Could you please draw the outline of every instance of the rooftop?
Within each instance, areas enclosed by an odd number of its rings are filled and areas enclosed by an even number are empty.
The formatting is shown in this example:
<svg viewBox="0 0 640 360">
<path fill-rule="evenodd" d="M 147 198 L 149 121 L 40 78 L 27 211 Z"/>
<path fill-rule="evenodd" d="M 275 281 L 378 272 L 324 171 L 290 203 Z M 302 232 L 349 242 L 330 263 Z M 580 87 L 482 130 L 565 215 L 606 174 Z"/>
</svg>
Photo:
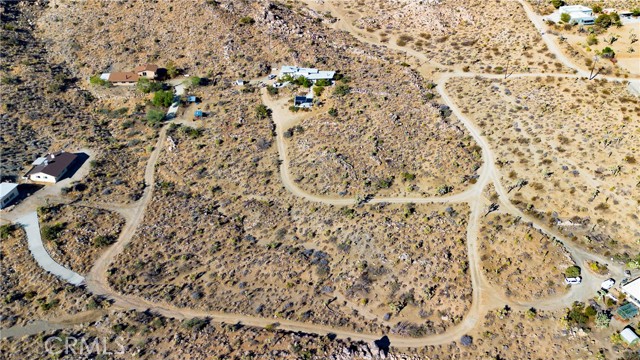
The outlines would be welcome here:
<svg viewBox="0 0 640 360">
<path fill-rule="evenodd" d="M 157 71 L 159 67 L 157 65 L 153 64 L 145 64 L 143 65 L 137 66 L 134 70 L 135 72 L 150 71 Z"/>
<path fill-rule="evenodd" d="M 109 76 L 108 81 L 113 82 L 137 82 L 139 78 L 138 74 L 134 72 L 113 72 L 109 74 Z"/>
<path fill-rule="evenodd" d="M 567 6 L 562 6 L 558 9 L 562 12 L 568 13 L 575 12 L 579 12 L 592 11 L 592 9 L 586 6 L 580 5 L 569 5 Z"/>
<path fill-rule="evenodd" d="M 32 168 L 26 175 L 28 176 L 32 174 L 39 173 L 43 173 L 51 176 L 58 177 L 64 173 L 67 168 L 77 157 L 77 155 L 70 153 L 61 151 L 56 153 L 48 154 L 42 162 Z M 37 159 L 40 160 L 41 158 Z"/>
<path fill-rule="evenodd" d="M 631 328 L 627 327 L 620 332 L 620 334 L 623 340 L 629 344 L 632 344 L 640 339 L 638 336 Z"/>
<path fill-rule="evenodd" d="M 18 185 L 14 183 L 0 183 L 0 197 L 4 197 L 5 196 L 15 189 Z"/>
<path fill-rule="evenodd" d="M 622 290 L 631 295 L 637 299 L 640 299 L 640 277 L 629 282 L 622 286 L 621 285 Z"/>
</svg>

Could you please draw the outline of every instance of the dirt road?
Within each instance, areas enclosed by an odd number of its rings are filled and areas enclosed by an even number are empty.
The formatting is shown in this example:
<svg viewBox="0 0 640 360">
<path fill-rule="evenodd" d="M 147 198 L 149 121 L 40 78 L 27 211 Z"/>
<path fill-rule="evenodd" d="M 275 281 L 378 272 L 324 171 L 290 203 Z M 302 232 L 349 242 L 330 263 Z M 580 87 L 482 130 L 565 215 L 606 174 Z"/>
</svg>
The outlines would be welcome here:
<svg viewBox="0 0 640 360">
<path fill-rule="evenodd" d="M 447 80 L 456 77 L 471 77 L 480 76 L 493 79 L 502 79 L 505 75 L 464 73 L 460 70 L 435 76 L 438 91 L 443 101 L 462 122 L 482 150 L 483 164 L 480 169 L 478 182 L 462 193 L 446 197 L 375 197 L 369 202 L 416 203 L 444 203 L 467 202 L 471 209 L 467 230 L 467 249 L 473 292 L 471 309 L 460 323 L 443 333 L 419 338 L 408 338 L 389 335 L 392 347 L 419 347 L 456 341 L 474 328 L 488 311 L 506 305 L 520 309 L 531 307 L 546 309 L 558 309 L 566 307 L 576 300 L 584 301 L 592 296 L 602 280 L 598 277 L 585 272 L 583 284 L 572 289 L 568 294 L 527 303 L 511 301 L 500 296 L 482 275 L 477 243 L 481 215 L 487 204 L 481 193 L 487 185 L 493 184 L 499 196 L 501 211 L 521 217 L 524 221 L 531 222 L 540 230 L 562 241 L 576 263 L 581 265 L 588 259 L 607 261 L 578 248 L 551 229 L 524 214 L 511 203 L 500 181 L 501 176 L 495 165 L 495 157 L 488 142 L 471 120 L 465 116 L 447 92 L 445 87 Z M 142 198 L 129 208 L 121 209 L 127 221 L 117 242 L 98 259 L 86 278 L 87 288 L 93 293 L 103 295 L 113 300 L 116 306 L 127 309 L 150 310 L 171 318 L 209 317 L 214 322 L 239 323 L 252 326 L 265 327 L 277 322 L 280 329 L 320 334 L 334 334 L 340 338 L 368 341 L 379 339 L 383 334 L 364 334 L 343 329 L 295 321 L 259 317 L 240 314 L 205 311 L 175 307 L 169 304 L 153 303 L 139 297 L 117 293 L 108 285 L 107 270 L 115 258 L 133 238 L 136 230 L 142 222 L 146 208 L 152 197 L 154 180 L 154 170 L 166 137 L 166 126 L 161 132 L 155 149 L 149 159 L 145 172 L 146 189 Z M 273 100 L 263 89 L 262 100 L 272 111 L 273 120 L 276 124 L 277 146 L 281 161 L 280 170 L 283 186 L 294 195 L 310 201 L 338 205 L 353 205 L 357 199 L 334 198 L 315 195 L 302 190 L 291 177 L 284 131 L 306 117 L 314 114 L 292 114 L 285 105 L 286 100 Z M 341 10 L 328 3 L 305 1 L 309 6 L 317 11 L 329 11 L 339 19 L 332 27 L 349 32 L 358 40 L 378 46 L 385 46 L 413 57 L 417 68 L 425 78 L 433 78 L 432 69 L 440 64 L 428 63 L 429 59 L 419 52 L 397 47 L 392 43 L 382 43 L 353 27 Z M 509 77 L 542 77 L 546 76 L 584 78 L 589 75 L 575 66 L 548 36 L 542 35 L 549 48 L 564 65 L 575 69 L 575 74 L 545 74 L 539 73 L 513 74 Z M 527 14 L 538 30 L 543 32 L 544 26 L 526 3 L 519 0 Z M 621 275 L 622 267 L 609 266 L 614 275 Z M 612 77 L 600 77 L 612 81 L 624 81 L 624 79 Z"/>
</svg>

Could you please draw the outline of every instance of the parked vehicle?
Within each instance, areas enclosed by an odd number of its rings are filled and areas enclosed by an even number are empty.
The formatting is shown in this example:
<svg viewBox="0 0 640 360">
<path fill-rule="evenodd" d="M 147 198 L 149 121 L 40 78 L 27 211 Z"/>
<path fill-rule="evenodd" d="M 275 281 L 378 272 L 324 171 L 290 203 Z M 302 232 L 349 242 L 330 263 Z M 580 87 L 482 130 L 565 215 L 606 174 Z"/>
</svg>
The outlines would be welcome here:
<svg viewBox="0 0 640 360">
<path fill-rule="evenodd" d="M 606 280 L 601 284 L 601 288 L 605 290 L 609 290 L 610 289 L 615 285 L 615 280 L 611 278 Z"/>
<path fill-rule="evenodd" d="M 267 79 L 270 80 L 272 80 L 276 78 L 276 75 L 275 74 L 272 74 L 268 75 Z"/>
<path fill-rule="evenodd" d="M 569 277 L 565 278 L 565 283 L 569 285 L 572 285 L 581 284 L 582 280 L 583 279 L 579 276 L 577 277 Z"/>
</svg>

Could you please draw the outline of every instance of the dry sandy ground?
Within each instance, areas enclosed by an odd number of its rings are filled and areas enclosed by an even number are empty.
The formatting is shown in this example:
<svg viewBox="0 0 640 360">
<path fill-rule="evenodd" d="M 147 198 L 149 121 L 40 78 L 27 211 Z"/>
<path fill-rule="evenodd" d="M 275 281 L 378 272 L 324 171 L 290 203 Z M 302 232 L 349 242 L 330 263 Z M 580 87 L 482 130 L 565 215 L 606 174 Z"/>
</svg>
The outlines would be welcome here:
<svg viewBox="0 0 640 360">
<path fill-rule="evenodd" d="M 447 84 L 449 91 L 457 94 L 457 101 L 463 109 L 484 131 L 486 136 L 493 142 L 505 187 L 512 188 L 511 197 L 522 209 L 552 224 L 560 224 L 559 228 L 570 237 L 584 244 L 587 248 L 605 255 L 634 256 L 637 251 L 635 240 L 640 234 L 640 221 L 637 210 L 640 205 L 637 150 L 639 142 L 638 119 L 640 112 L 639 100 L 627 91 L 626 85 L 599 81 L 594 82 L 572 79 L 509 79 L 505 81 L 476 79 L 470 81 L 466 79 L 455 79 Z M 520 187 L 521 180 L 526 180 L 526 185 Z"/>
<path fill-rule="evenodd" d="M 117 290 L 181 306 L 280 317 L 373 331 L 389 326 L 393 332 L 414 336 L 441 331 L 458 322 L 468 310 L 471 298 L 464 240 L 467 209 L 463 206 L 377 205 L 373 208 L 341 208 L 305 203 L 283 191 L 278 174 L 271 171 L 276 156 L 276 148 L 271 143 L 271 121 L 251 116 L 245 117 L 241 127 L 225 126 L 226 121 L 207 122 L 197 137 L 191 137 L 185 127 L 174 127 L 168 134 L 175 145 L 161 155 L 157 169 L 156 191 L 145 221 L 133 243 L 115 262 L 111 280 Z M 256 95 L 237 95 L 251 99 Z M 390 320 L 382 320 L 388 312 Z"/>
<path fill-rule="evenodd" d="M 564 272 L 567 267 L 573 265 L 567 252 L 557 243 L 544 234 L 508 214 L 492 213 L 483 218 L 483 225 L 480 231 L 480 252 L 484 274 L 496 289 L 501 289 L 504 295 L 511 299 L 529 301 L 563 294 L 567 290 L 564 284 Z"/>
<path fill-rule="evenodd" d="M 80 274 L 87 274 L 96 259 L 104 248 L 115 241 L 124 223 L 124 219 L 115 213 L 104 210 L 83 206 L 69 205 L 44 207 L 39 209 L 41 228 L 54 227 L 59 224 L 63 227 L 55 239 L 44 241 L 45 248 L 56 262 Z"/>
<path fill-rule="evenodd" d="M 2 328 L 17 325 L 23 325 L 28 321 L 35 319 L 53 319 L 65 315 L 98 308 L 98 303 L 90 294 L 79 288 L 70 285 L 50 274 L 43 271 L 35 261 L 28 250 L 25 234 L 22 229 L 16 229 L 0 242 L 2 270 L 2 278 L 0 291 L 3 295 L 1 324 Z"/>
</svg>

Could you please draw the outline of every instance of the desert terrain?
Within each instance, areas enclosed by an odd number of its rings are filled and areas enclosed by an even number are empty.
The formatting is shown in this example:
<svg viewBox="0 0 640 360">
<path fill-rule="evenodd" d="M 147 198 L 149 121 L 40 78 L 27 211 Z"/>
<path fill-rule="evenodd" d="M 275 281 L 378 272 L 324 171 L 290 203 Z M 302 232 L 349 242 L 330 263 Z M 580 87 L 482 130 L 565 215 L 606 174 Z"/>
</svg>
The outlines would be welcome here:
<svg viewBox="0 0 640 360">
<path fill-rule="evenodd" d="M 8 101 L 2 106 L 2 181 L 19 181 L 36 156 L 60 149 L 90 149 L 86 173 L 64 186 L 49 185 L 2 211 L 3 313 L 1 354 L 7 358 L 125 358 L 458 359 L 634 359 L 637 345 L 623 343 L 619 332 L 626 326 L 638 329 L 638 318 L 623 322 L 615 313 L 625 301 L 618 282 L 640 275 L 637 240 L 640 236 L 638 158 L 640 106 L 633 91 L 634 73 L 612 63 L 592 77 L 585 55 L 571 50 L 578 38 L 560 42 L 557 33 L 577 31 L 541 22 L 547 7 L 523 1 L 288 1 L 212 1 L 114 2 L 58 0 L 45 3 L 13 2 L 2 5 L 0 92 Z M 21 219 L 35 211 L 44 248 L 58 266 L 84 275 L 78 287 L 66 283 L 34 258 Z M 167 78 L 126 87 L 97 80 L 102 72 L 128 71 L 145 62 L 158 64 Z M 285 64 L 336 71 L 333 80 L 308 87 L 306 82 L 267 78 Z M 608 278 L 616 279 L 616 301 L 605 299 L 600 285 Z M 310 109 L 294 107 L 294 95 L 315 94 Z M 614 44 L 631 47 L 630 31 Z M 580 282 L 569 286 L 564 278 L 580 274 Z M 169 104 L 178 104 L 175 116 L 165 117 Z M 85 343 L 97 341 L 104 346 L 87 350 Z M 619 51 L 621 64 L 634 58 Z"/>
</svg>

